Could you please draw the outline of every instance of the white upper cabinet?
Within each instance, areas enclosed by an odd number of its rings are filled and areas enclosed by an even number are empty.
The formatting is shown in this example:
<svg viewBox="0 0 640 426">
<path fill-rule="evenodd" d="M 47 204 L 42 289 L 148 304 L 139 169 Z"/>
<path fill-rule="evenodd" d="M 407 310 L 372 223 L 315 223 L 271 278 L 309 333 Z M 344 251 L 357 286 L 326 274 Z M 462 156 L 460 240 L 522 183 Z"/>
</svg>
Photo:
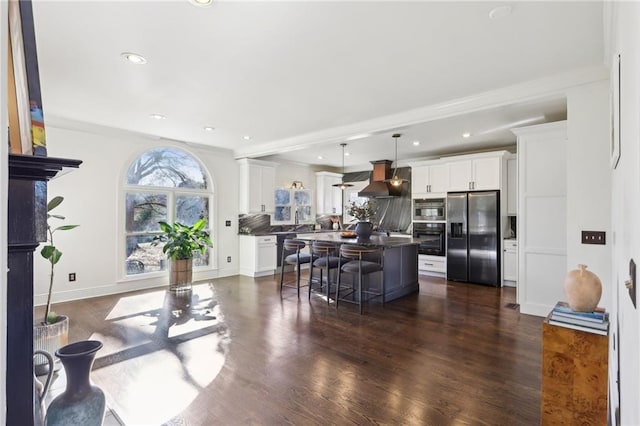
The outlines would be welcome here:
<svg viewBox="0 0 640 426">
<path fill-rule="evenodd" d="M 241 214 L 258 213 L 273 213 L 274 207 L 275 167 L 278 163 L 247 159 L 242 159 L 238 161 L 240 167 L 239 174 L 239 186 L 240 190 L 239 197 L 240 201 L 239 210 Z"/>
<path fill-rule="evenodd" d="M 316 172 L 316 184 L 317 202 L 316 213 L 320 215 L 341 215 L 343 207 L 342 190 L 338 187 L 332 186 L 335 184 L 341 184 L 343 175 L 342 174 L 327 172 Z"/>
<path fill-rule="evenodd" d="M 517 186 L 517 158 L 512 158 L 507 160 L 507 215 L 517 215 L 517 193 L 518 195 Z"/>
<path fill-rule="evenodd" d="M 482 190 L 496 190 L 501 188 L 501 167 L 502 157 L 486 157 L 484 158 L 471 159 L 462 161 L 456 161 L 449 163 L 449 191 L 455 191 Z"/>
<path fill-rule="evenodd" d="M 443 193 L 447 192 L 449 185 L 449 165 L 445 163 L 446 164 L 435 164 L 427 166 L 412 166 L 412 175 L 411 179 L 412 195 L 413 198 L 418 198 L 426 196 L 430 193 Z"/>
</svg>

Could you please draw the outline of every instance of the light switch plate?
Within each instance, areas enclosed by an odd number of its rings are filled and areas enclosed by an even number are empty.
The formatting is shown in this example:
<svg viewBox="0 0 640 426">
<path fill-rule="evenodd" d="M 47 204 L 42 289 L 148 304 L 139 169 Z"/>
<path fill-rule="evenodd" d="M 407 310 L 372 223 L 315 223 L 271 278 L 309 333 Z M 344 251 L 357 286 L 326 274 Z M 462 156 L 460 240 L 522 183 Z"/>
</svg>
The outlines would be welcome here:
<svg viewBox="0 0 640 426">
<path fill-rule="evenodd" d="M 589 244 L 606 245 L 606 232 L 602 231 L 582 231 L 582 236 L 581 240 L 582 244 Z"/>
</svg>

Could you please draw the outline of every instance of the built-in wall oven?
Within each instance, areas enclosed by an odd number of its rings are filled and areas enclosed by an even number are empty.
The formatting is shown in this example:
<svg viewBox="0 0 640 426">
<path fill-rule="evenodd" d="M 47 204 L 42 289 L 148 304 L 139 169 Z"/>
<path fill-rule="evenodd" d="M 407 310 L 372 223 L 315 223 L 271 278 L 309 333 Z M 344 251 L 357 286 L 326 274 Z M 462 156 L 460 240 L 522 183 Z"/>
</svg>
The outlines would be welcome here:
<svg viewBox="0 0 640 426">
<path fill-rule="evenodd" d="M 446 237 L 446 223 L 427 223 L 413 222 L 413 238 L 419 241 L 418 250 L 419 254 L 442 256 L 446 255 L 445 245 Z"/>
<path fill-rule="evenodd" d="M 413 199 L 413 217 L 414 221 L 418 221 L 422 220 L 427 221 L 442 221 L 446 220 L 446 198 L 435 198 L 431 199 Z"/>
</svg>

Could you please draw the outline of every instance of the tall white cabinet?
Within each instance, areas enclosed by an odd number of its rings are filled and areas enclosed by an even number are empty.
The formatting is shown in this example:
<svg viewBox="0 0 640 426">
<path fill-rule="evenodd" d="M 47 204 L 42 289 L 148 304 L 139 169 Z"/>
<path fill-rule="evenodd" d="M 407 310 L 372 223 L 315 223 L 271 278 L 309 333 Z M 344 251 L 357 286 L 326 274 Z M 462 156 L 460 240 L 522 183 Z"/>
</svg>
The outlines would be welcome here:
<svg viewBox="0 0 640 426">
<path fill-rule="evenodd" d="M 566 230 L 567 210 L 567 178 L 566 174 L 567 148 L 567 135 L 566 120 L 547 124 L 511 129 L 517 135 L 518 153 L 518 273 L 517 296 L 522 313 L 542 316 L 546 316 L 555 303 L 564 298 L 562 283 L 566 273 L 567 255 Z"/>
<path fill-rule="evenodd" d="M 275 175 L 275 168 L 278 164 L 277 163 L 250 159 L 238 159 L 239 167 L 239 187 L 240 191 L 239 211 L 241 214 L 258 213 L 273 213 L 275 208 L 274 199 Z"/>
<path fill-rule="evenodd" d="M 342 183 L 343 174 L 322 171 L 316 173 L 316 186 L 317 200 L 316 213 L 320 215 L 341 215 L 343 208 L 342 190 L 338 187 L 334 187 L 333 185 Z"/>
</svg>

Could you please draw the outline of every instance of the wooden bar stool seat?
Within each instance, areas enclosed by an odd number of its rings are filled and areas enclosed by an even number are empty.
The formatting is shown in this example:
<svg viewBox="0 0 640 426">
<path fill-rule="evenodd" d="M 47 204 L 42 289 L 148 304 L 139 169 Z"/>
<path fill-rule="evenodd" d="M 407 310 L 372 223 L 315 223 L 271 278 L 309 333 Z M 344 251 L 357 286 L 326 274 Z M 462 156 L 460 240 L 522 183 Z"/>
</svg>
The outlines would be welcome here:
<svg viewBox="0 0 640 426">
<path fill-rule="evenodd" d="M 297 288 L 298 299 L 300 295 L 300 286 L 301 266 L 305 264 L 310 264 L 314 259 L 311 254 L 300 252 L 306 247 L 306 243 L 304 241 L 293 239 L 285 239 L 283 245 L 280 280 L 280 291 L 282 295 L 283 287 L 288 287 Z M 286 265 L 294 265 L 296 273 L 296 280 L 284 282 L 285 269 Z"/>
<path fill-rule="evenodd" d="M 360 314 L 363 313 L 363 303 L 375 297 L 381 297 L 383 307 L 385 302 L 384 271 L 384 262 L 383 249 L 380 247 L 371 247 L 343 244 L 340 249 L 340 262 L 336 292 L 336 308 L 340 301 L 358 304 Z M 370 282 L 363 282 L 363 277 L 377 272 L 381 272 L 379 288 L 374 288 Z M 351 286 L 341 282 L 341 275 L 346 272 L 352 276 Z"/>
<path fill-rule="evenodd" d="M 310 266 L 309 285 L 309 298 L 310 300 L 312 290 L 317 291 L 325 294 L 328 305 L 330 302 L 331 284 L 331 277 L 330 275 L 331 269 L 338 269 L 340 262 L 339 255 L 339 245 L 329 242 L 319 241 L 315 241 L 311 247 L 312 254 L 317 257 Z M 313 276 L 313 268 L 320 268 L 319 278 L 314 281 Z M 323 270 L 326 278 L 323 281 Z M 313 284 L 316 284 L 315 289 Z"/>
</svg>

